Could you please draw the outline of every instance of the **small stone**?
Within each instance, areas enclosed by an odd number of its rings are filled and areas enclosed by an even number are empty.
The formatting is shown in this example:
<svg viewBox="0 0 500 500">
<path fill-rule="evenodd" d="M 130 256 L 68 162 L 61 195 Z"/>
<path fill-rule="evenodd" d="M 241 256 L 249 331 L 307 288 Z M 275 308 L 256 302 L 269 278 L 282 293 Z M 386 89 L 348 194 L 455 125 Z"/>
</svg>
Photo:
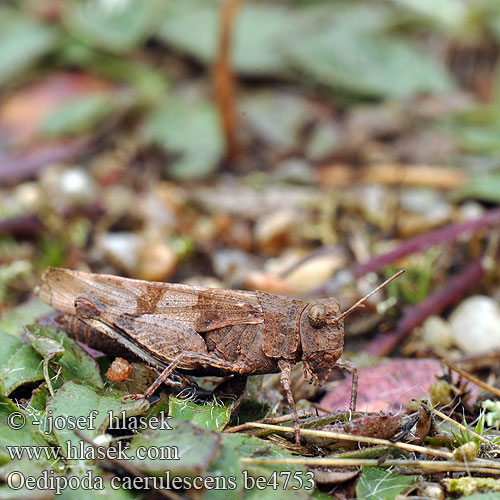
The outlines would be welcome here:
<svg viewBox="0 0 500 500">
<path fill-rule="evenodd" d="M 276 167 L 274 176 L 277 181 L 298 184 L 314 184 L 317 180 L 317 174 L 316 172 L 307 161 L 301 158 L 289 158 L 279 163 Z"/>
<path fill-rule="evenodd" d="M 103 190 L 101 201 L 108 215 L 115 217 L 119 217 L 130 212 L 131 207 L 135 207 L 137 202 L 134 195 L 129 188 L 123 185 L 112 185 Z"/>
<path fill-rule="evenodd" d="M 262 251 L 267 254 L 276 254 L 288 246 L 296 233 L 297 225 L 300 224 L 300 218 L 295 210 L 283 209 L 270 214 L 266 214 L 258 219 L 255 228 L 254 236 L 257 244 Z"/>
<path fill-rule="evenodd" d="M 468 463 L 473 461 L 477 457 L 478 453 L 478 447 L 476 443 L 472 441 L 469 441 L 460 446 L 453 451 L 453 459 L 459 461 L 466 462 Z"/>
<path fill-rule="evenodd" d="M 378 225 L 382 225 L 387 222 L 389 204 L 391 197 L 387 187 L 379 185 L 367 185 L 360 186 L 352 190 L 345 190 L 345 204 L 352 210 L 359 210 L 368 221 Z"/>
<path fill-rule="evenodd" d="M 434 221 L 441 222 L 450 218 L 453 211 L 452 205 L 443 199 L 442 194 L 433 189 L 419 188 L 407 188 L 402 192 L 401 199 L 401 207 L 409 212 L 425 215 L 425 216 Z"/>
<path fill-rule="evenodd" d="M 58 196 L 66 202 L 75 205 L 80 205 L 89 203 L 95 199 L 97 194 L 96 184 L 87 171 L 80 167 L 76 167 L 65 170 L 61 173 L 56 186 Z"/>
<path fill-rule="evenodd" d="M 470 297 L 461 302 L 461 303 L 450 316 L 449 320 L 455 344 L 466 354 L 476 354 L 488 352 L 500 348 L 500 308 L 497 302 L 492 298 L 478 295 Z"/>
<path fill-rule="evenodd" d="M 259 290 L 281 295 L 285 295 L 290 294 L 291 288 L 287 280 L 271 274 L 256 270 L 247 274 L 244 284 L 246 288 L 253 290 Z"/>
<path fill-rule="evenodd" d="M 139 252 L 137 272 L 134 274 L 137 278 L 150 281 L 168 281 L 175 271 L 177 264 L 177 257 L 174 251 L 166 243 L 160 242 L 147 245 Z"/>
<path fill-rule="evenodd" d="M 141 238 L 137 234 L 126 232 L 118 232 L 114 233 L 109 233 L 101 235 L 97 240 L 96 245 L 96 250 L 101 252 L 113 265 L 130 274 L 134 273 L 138 265 L 138 256 L 142 246 Z"/>
<path fill-rule="evenodd" d="M 333 276 L 334 272 L 342 268 L 345 263 L 345 258 L 343 255 L 331 254 L 329 255 L 320 255 L 310 260 L 303 263 L 287 275 L 287 281 L 291 286 L 295 294 L 302 295 L 306 295 L 324 284 Z"/>
<path fill-rule="evenodd" d="M 38 209 L 43 198 L 43 193 L 38 183 L 34 182 L 26 182 L 21 184 L 15 188 L 15 194 L 18 202 L 27 210 L 36 210 Z"/>
<path fill-rule="evenodd" d="M 224 249 L 214 251 L 211 257 L 213 269 L 217 277 L 221 279 L 226 283 L 231 285 L 244 283 L 249 273 L 258 269 L 257 263 L 253 256 L 247 253 L 238 250 Z"/>
<path fill-rule="evenodd" d="M 476 201 L 465 201 L 460 207 L 460 212 L 462 221 L 474 220 L 482 216 L 485 212 L 485 208 Z"/>
<path fill-rule="evenodd" d="M 432 316 L 423 322 L 421 333 L 421 337 L 422 341 L 426 347 L 448 349 L 453 345 L 453 334 L 450 325 L 443 318 L 436 316 Z"/>
<path fill-rule="evenodd" d="M 313 161 L 318 161 L 323 160 L 334 155 L 341 144 L 339 128 L 333 123 L 319 123 L 313 131 L 306 148 L 306 156 Z"/>
<path fill-rule="evenodd" d="M 438 484 L 434 483 L 426 483 L 428 484 L 424 484 L 420 487 L 421 493 L 422 491 L 422 496 L 426 496 L 430 498 L 438 500 L 442 500 L 444 497 L 444 493 L 442 489 Z"/>
</svg>

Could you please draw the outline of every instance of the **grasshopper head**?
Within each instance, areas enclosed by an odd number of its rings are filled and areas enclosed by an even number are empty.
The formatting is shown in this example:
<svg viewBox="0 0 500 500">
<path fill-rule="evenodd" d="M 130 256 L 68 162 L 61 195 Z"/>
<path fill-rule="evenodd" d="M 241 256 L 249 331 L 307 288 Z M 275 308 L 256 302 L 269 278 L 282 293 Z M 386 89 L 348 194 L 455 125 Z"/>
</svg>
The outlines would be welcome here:
<svg viewBox="0 0 500 500">
<path fill-rule="evenodd" d="M 324 380 L 342 354 L 344 342 L 344 326 L 343 319 L 336 320 L 341 314 L 339 303 L 334 299 L 324 299 L 311 302 L 303 311 L 300 318 L 300 335 L 302 351 L 302 360 L 306 369 L 314 380 Z"/>
</svg>

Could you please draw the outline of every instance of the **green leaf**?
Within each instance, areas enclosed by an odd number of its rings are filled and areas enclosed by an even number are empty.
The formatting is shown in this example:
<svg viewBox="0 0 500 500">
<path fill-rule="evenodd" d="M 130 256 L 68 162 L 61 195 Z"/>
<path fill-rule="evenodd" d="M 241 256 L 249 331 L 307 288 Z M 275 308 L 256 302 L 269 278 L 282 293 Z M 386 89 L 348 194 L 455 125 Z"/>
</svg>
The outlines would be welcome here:
<svg viewBox="0 0 500 500">
<path fill-rule="evenodd" d="M 243 489 L 242 466 L 240 463 L 240 457 L 238 452 L 232 443 L 223 443 L 217 458 L 211 464 L 207 471 L 207 477 L 224 477 L 228 487 L 224 492 L 224 500 L 238 500 L 241 498 Z M 212 489 L 208 489 L 203 496 L 203 500 L 219 500 L 221 495 L 220 490 Z M 230 478 L 234 478 L 235 487 L 230 489 L 229 484 Z"/>
<path fill-rule="evenodd" d="M 164 102 L 156 111 L 151 114 L 145 125 L 144 132 L 145 139 L 160 146 L 172 155 L 179 155 L 178 159 L 173 159 L 169 164 L 168 173 L 177 179 L 190 179 L 202 177 L 211 173 L 215 170 L 221 160 L 224 153 L 224 139 L 218 114 L 213 104 L 205 100 L 193 101 L 178 96 L 167 98 Z"/>
<path fill-rule="evenodd" d="M 273 489 L 271 484 L 263 489 L 263 490 L 255 488 L 254 489 L 245 491 L 244 500 L 276 500 L 277 496 L 277 491 Z M 292 500 L 307 500 L 311 497 L 309 495 L 301 491 L 286 490 L 286 498 Z"/>
<path fill-rule="evenodd" d="M 0 85 L 2 85 L 35 62 L 35 61 L 55 47 L 57 40 L 56 32 L 51 28 L 35 21 L 31 19 L 10 7 L 2 6 L 0 9 Z"/>
<path fill-rule="evenodd" d="M 0 395 L 0 465 L 10 461 L 10 457 L 8 453 L 7 446 L 48 446 L 48 444 L 42 437 L 35 426 L 32 423 L 27 413 L 17 407 L 6 397 Z M 19 426 L 22 424 L 22 428 L 16 429 L 12 427 Z M 39 461 L 43 461 L 43 456 Z"/>
<path fill-rule="evenodd" d="M 292 478 L 295 472 L 302 481 L 302 485 L 299 484 L 298 480 L 290 480 L 287 486 L 287 496 L 289 490 L 302 492 L 311 491 L 312 481 L 305 467 L 301 465 L 286 464 L 261 464 L 245 463 L 241 466 L 246 472 L 248 477 L 255 478 L 264 477 L 271 480 L 275 477 L 279 488 L 284 487 L 285 476 L 280 474 L 281 472 L 286 473 L 291 472 Z M 224 445 L 231 444 L 238 452 L 241 457 L 269 459 L 282 459 L 293 458 L 295 455 L 272 443 L 255 437 L 238 434 L 222 434 Z M 299 490 L 293 490 L 294 486 L 299 488 Z M 272 491 L 272 488 L 266 488 Z"/>
<path fill-rule="evenodd" d="M 58 500 L 133 500 L 139 498 L 137 495 L 130 491 L 122 489 L 117 489 L 116 486 L 112 487 L 110 483 L 106 481 L 103 481 L 104 485 L 103 489 L 92 488 L 88 489 L 81 487 L 77 489 L 66 488 L 62 493 L 55 498 Z M 99 471 L 94 471 L 94 477 L 100 475 Z"/>
<path fill-rule="evenodd" d="M 464 2 L 458 2 L 454 0 L 441 0 L 437 2 L 433 0 L 393 0 L 393 3 L 407 9 L 426 21 L 434 27 L 442 29 L 450 33 L 454 33 L 458 35 L 463 35 L 464 31 L 471 28 L 466 26 L 469 17 L 472 13 L 471 5 Z"/>
<path fill-rule="evenodd" d="M 160 68 L 153 67 L 153 63 L 147 63 L 137 59 L 129 59 L 122 56 L 106 53 L 90 47 L 83 42 L 75 39 L 70 39 L 62 46 L 58 53 L 58 62 L 64 66 L 75 66 L 86 69 L 91 72 L 103 76 L 109 80 L 113 80 L 121 84 L 125 83 L 129 85 L 134 92 L 135 101 L 138 106 L 150 106 L 161 101 L 168 91 L 168 79 L 166 73 Z"/>
<path fill-rule="evenodd" d="M 490 126 L 484 126 L 464 125 L 456 130 L 456 137 L 461 147 L 468 151 L 476 153 L 494 155 L 500 154 L 500 138 L 498 132 L 498 124 L 494 124 Z"/>
<path fill-rule="evenodd" d="M 20 335 L 24 333 L 24 325 L 31 324 L 35 322 L 42 316 L 53 310 L 52 308 L 36 298 L 32 298 L 21 305 L 7 311 L 0 316 L 0 330 L 13 335 Z"/>
<path fill-rule="evenodd" d="M 280 49 L 286 37 L 294 36 L 298 20 L 292 10 L 268 3 L 245 3 L 237 14 L 234 29 L 234 45 L 232 49 L 232 63 L 236 71 L 248 75 L 271 75 L 282 76 L 289 73 L 289 65 L 286 56 Z M 218 53 L 219 37 L 219 23 L 220 7 L 212 1 L 198 0 L 183 0 L 182 2 L 170 0 L 164 20 L 158 30 L 158 37 L 169 45 L 187 53 L 205 64 L 211 64 Z"/>
<path fill-rule="evenodd" d="M 324 31 L 304 37 L 298 37 L 289 47 L 289 53 L 296 65 L 319 82 L 350 94 L 372 97 L 405 97 L 424 92 L 444 92 L 452 89 L 452 82 L 445 69 L 424 52 L 403 39 L 376 33 L 359 32 L 348 27 L 337 26 Z"/>
<path fill-rule="evenodd" d="M 92 130 L 95 126 L 110 114 L 114 108 L 112 96 L 102 93 L 92 93 L 63 104 L 54 109 L 44 120 L 41 126 L 41 132 L 48 136 L 60 136 L 75 135 Z"/>
<path fill-rule="evenodd" d="M 80 346 L 63 331 L 52 328 L 43 327 L 36 325 L 28 327 L 30 332 L 35 335 L 47 337 L 61 345 L 66 350 L 57 362 L 62 367 L 58 379 L 60 381 L 57 385 L 57 379 L 54 383 L 54 387 L 59 387 L 65 382 L 76 379 L 90 383 L 99 387 L 103 387 L 103 383 L 100 375 L 99 368 L 95 360 L 88 355 Z"/>
<path fill-rule="evenodd" d="M 0 333 L 0 343 L 3 347 L 0 350 L 0 391 L 5 394 L 9 394 L 17 388 L 25 384 L 40 381 L 44 379 L 42 365 L 43 358 L 34 351 L 31 346 L 20 338 L 1 332 Z"/>
<path fill-rule="evenodd" d="M 54 467 L 44 461 L 31 460 L 27 458 L 20 460 L 13 460 L 0 468 L 0 477 L 5 478 L 9 476 L 9 474 L 17 472 L 21 474 L 26 478 L 31 477 L 37 478 L 41 476 L 44 470 L 52 471 Z M 61 497 L 55 497 L 54 490 L 31 488 L 24 487 L 17 489 L 10 488 L 8 484 L 3 484 L 0 488 L 0 500 L 17 500 L 21 499 L 40 500 L 48 500 Z"/>
<path fill-rule="evenodd" d="M 237 413 L 232 413 L 229 425 L 239 425 L 246 422 L 257 421 L 266 417 L 271 413 L 271 405 L 267 402 L 263 402 L 251 399 L 243 399 Z"/>
<path fill-rule="evenodd" d="M 164 476 L 165 471 L 170 471 L 171 476 L 193 477 L 203 474 L 218 455 L 221 447 L 221 435 L 212 431 L 204 430 L 191 423 L 180 420 L 169 420 L 172 430 L 152 429 L 137 435 L 132 439 L 127 455 L 131 458 L 130 463 L 134 465 L 142 472 L 148 475 L 159 476 Z M 148 457 L 142 459 L 137 455 L 140 447 L 148 448 L 154 451 L 160 451 L 165 457 Z"/>
<path fill-rule="evenodd" d="M 161 3 L 156 0 L 130 0 L 122 2 L 112 2 L 85 0 L 73 0 L 68 2 L 68 6 L 65 10 L 64 22 L 69 31 L 76 37 L 89 44 L 108 51 L 119 53 L 128 52 L 142 44 L 151 34 L 162 17 Z"/>
<path fill-rule="evenodd" d="M 469 179 L 466 184 L 455 193 L 455 195 L 458 200 L 471 199 L 475 199 L 488 202 L 500 203 L 500 172 L 494 172 L 484 175 L 474 176 Z"/>
<path fill-rule="evenodd" d="M 394 500 L 396 496 L 420 480 L 420 476 L 414 475 L 402 475 L 390 470 L 376 467 L 363 467 L 362 472 L 356 486 L 356 492 L 358 500 Z"/>
<path fill-rule="evenodd" d="M 179 399 L 171 395 L 170 398 L 169 415 L 174 419 L 189 421 L 204 429 L 215 430 L 222 431 L 228 422 L 230 417 L 229 409 L 225 406 L 205 405 L 199 405 L 190 401 Z"/>
<path fill-rule="evenodd" d="M 277 149 L 284 152 L 295 150 L 305 128 L 314 118 L 314 109 L 311 103 L 302 97 L 294 94 L 278 92 L 274 91 L 262 91 L 246 96 L 239 106 L 239 110 L 254 131 L 266 142 L 271 144 Z"/>
<path fill-rule="evenodd" d="M 498 492 L 493 492 L 489 493 L 477 493 L 470 495 L 465 496 L 467 497 L 460 497 L 462 498 L 466 498 L 466 500 L 500 500 L 500 493 Z"/>
<path fill-rule="evenodd" d="M 146 399 L 126 404 L 122 403 L 121 399 L 126 393 L 106 390 L 77 381 L 66 382 L 56 393 L 54 397 L 47 406 L 47 416 L 51 414 L 55 422 L 58 417 L 66 418 L 70 416 L 74 418 L 83 417 L 85 421 L 81 432 L 91 440 L 105 431 L 108 427 L 110 422 L 110 412 L 113 417 L 122 418 L 122 411 L 126 417 L 143 413 L 150 406 Z M 62 453 L 67 457 L 69 449 L 66 442 L 70 441 L 72 446 L 79 448 L 81 445 L 85 449 L 91 445 L 86 444 L 80 445 L 81 439 L 67 426 L 61 429 L 54 428 L 53 433 L 62 449 Z M 89 418 L 92 411 L 97 411 L 94 421 Z M 48 429 L 46 424 L 43 429 Z M 46 418 L 45 424 L 48 422 Z"/>
</svg>

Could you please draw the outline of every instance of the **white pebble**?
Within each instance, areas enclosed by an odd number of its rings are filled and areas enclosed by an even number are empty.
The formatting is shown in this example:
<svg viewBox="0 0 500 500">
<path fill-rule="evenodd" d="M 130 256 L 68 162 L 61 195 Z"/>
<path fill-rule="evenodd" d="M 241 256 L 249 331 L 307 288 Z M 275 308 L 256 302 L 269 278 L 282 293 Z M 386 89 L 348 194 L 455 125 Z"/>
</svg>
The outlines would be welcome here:
<svg viewBox="0 0 500 500">
<path fill-rule="evenodd" d="M 67 202 L 74 204 L 83 204 L 91 202 L 95 199 L 97 190 L 96 185 L 94 181 L 87 171 L 81 168 L 76 167 L 63 171 L 61 174 L 57 184 L 58 195 Z"/>
<path fill-rule="evenodd" d="M 140 237 L 134 233 L 122 232 L 110 233 L 101 235 L 97 240 L 96 249 L 104 254 L 107 259 L 114 265 L 127 271 L 128 273 L 133 274 L 137 268 L 139 259 L 139 253 L 142 247 L 142 242 Z"/>
<path fill-rule="evenodd" d="M 492 298 L 485 296 L 472 296 L 461 302 L 461 303 L 450 316 L 449 321 L 454 339 L 455 344 L 465 353 L 470 354 L 484 353 L 496 349 L 500 349 L 500 308 L 497 302 Z"/>
<path fill-rule="evenodd" d="M 452 330 L 447 321 L 440 317 L 436 316 L 431 316 L 422 324 L 421 338 L 426 347 L 434 347 L 447 349 L 451 347 L 454 342 Z"/>
</svg>

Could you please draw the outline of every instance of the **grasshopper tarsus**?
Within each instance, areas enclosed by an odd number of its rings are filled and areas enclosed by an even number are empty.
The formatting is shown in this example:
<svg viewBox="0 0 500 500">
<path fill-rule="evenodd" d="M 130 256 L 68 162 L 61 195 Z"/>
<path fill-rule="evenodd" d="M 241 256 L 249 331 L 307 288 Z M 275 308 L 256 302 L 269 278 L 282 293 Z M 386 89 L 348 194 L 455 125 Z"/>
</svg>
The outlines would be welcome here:
<svg viewBox="0 0 500 500">
<path fill-rule="evenodd" d="M 123 403 L 127 403 L 129 400 L 134 401 L 140 400 L 142 399 L 146 399 L 146 396 L 143 394 L 129 394 L 121 398 L 121 402 Z"/>
</svg>

